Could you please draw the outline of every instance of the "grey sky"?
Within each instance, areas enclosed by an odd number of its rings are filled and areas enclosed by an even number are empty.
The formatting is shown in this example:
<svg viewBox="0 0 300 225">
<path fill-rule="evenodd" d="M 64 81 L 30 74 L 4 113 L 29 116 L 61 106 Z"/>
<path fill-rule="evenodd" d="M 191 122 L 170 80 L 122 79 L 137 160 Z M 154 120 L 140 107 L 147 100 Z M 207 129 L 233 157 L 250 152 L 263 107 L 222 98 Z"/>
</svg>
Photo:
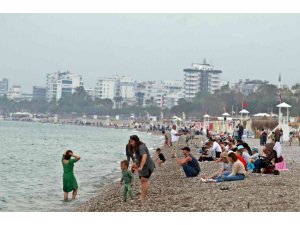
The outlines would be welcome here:
<svg viewBox="0 0 300 225">
<path fill-rule="evenodd" d="M 282 73 L 282 82 L 290 85 L 300 81 L 299 77 L 300 39 L 300 14 L 0 14 L 0 79 L 5 77 L 9 79 L 10 84 L 20 84 L 25 92 L 32 93 L 32 85 L 46 85 L 46 73 L 67 70 L 83 75 L 84 87 L 93 87 L 98 77 L 105 76 L 122 75 L 131 76 L 139 80 L 160 80 L 183 79 L 183 68 L 189 68 L 191 63 L 202 62 L 204 57 L 218 69 L 223 70 L 223 79 L 232 82 L 236 81 L 240 78 L 261 79 L 276 83 L 278 79 L 278 74 Z"/>
</svg>

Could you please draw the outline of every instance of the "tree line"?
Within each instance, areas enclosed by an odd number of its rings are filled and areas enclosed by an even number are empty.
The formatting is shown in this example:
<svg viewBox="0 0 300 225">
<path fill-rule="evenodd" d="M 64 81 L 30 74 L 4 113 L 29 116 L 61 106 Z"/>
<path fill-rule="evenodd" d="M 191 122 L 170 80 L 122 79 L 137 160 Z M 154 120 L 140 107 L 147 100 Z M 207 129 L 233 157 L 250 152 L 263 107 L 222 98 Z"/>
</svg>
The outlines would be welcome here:
<svg viewBox="0 0 300 225">
<path fill-rule="evenodd" d="M 182 99 L 179 100 L 178 105 L 170 109 L 162 109 L 155 105 L 154 101 L 148 101 L 148 105 L 144 107 L 122 103 L 122 99 L 115 99 L 117 107 L 116 109 L 112 99 L 105 99 L 93 98 L 87 94 L 85 90 L 81 87 L 76 89 L 75 93 L 64 96 L 58 101 L 53 100 L 49 102 L 41 99 L 37 100 L 16 102 L 8 99 L 5 95 L 0 97 L 0 112 L 5 115 L 13 112 L 24 111 L 36 114 L 42 113 L 57 114 L 69 114 L 71 113 L 91 115 L 123 115 L 127 117 L 133 114 L 137 117 L 145 117 L 148 115 L 160 117 L 162 113 L 165 118 L 169 118 L 175 115 L 181 117 L 184 112 L 187 118 L 200 118 L 207 113 L 212 116 L 219 116 L 226 111 L 230 114 L 236 113 L 242 109 L 242 102 L 246 102 L 248 106 L 245 108 L 252 114 L 261 112 L 274 113 L 278 113 L 278 108 L 275 106 L 280 103 L 280 99 L 291 105 L 290 112 L 290 116 L 297 116 L 300 109 L 300 84 L 295 84 L 291 89 L 283 88 L 280 91 L 275 85 L 269 84 L 264 84 L 257 90 L 247 96 L 236 90 L 231 90 L 227 84 L 212 94 L 205 92 L 198 92 L 195 97 L 189 101 Z"/>
</svg>

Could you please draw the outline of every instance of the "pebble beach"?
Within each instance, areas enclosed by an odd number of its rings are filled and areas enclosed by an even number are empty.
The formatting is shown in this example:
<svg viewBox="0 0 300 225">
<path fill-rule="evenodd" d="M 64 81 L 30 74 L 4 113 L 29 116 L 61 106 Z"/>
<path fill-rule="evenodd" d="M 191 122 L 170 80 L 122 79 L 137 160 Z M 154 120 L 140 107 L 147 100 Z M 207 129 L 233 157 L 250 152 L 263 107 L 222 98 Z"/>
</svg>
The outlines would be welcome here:
<svg viewBox="0 0 300 225">
<path fill-rule="evenodd" d="M 177 164 L 175 159 L 171 157 L 171 152 L 170 148 L 162 148 L 162 153 L 166 156 L 166 161 L 163 166 L 157 166 L 149 181 L 149 193 L 147 198 L 142 204 L 138 200 L 140 193 L 140 184 L 137 172 L 134 175 L 134 183 L 133 188 L 135 196 L 133 201 L 122 202 L 122 189 L 119 185 L 119 182 L 112 183 L 99 190 L 99 194 L 77 207 L 74 211 L 81 212 L 300 212 L 300 147 L 298 142 L 294 142 L 291 147 L 284 143 L 282 148 L 288 171 L 280 171 L 280 175 L 260 174 L 249 172 L 244 181 L 239 181 L 215 183 L 203 183 L 200 179 L 201 176 L 208 176 L 212 174 L 220 168 L 220 163 L 212 162 L 200 162 L 201 172 L 198 177 L 186 178 L 181 166 Z M 199 137 L 194 145 L 190 145 L 192 154 L 197 158 L 199 157 L 198 149 L 202 140 Z M 251 147 L 259 145 L 259 139 L 248 139 L 247 142 Z M 182 157 L 181 150 L 178 150 L 178 156 Z"/>
</svg>

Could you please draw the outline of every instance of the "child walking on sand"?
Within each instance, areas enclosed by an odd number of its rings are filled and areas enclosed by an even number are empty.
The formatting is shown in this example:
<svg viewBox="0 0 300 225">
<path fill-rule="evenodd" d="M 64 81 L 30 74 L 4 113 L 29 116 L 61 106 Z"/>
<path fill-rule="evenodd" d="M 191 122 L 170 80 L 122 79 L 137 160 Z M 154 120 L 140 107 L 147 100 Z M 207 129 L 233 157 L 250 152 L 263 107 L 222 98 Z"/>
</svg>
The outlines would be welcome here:
<svg viewBox="0 0 300 225">
<path fill-rule="evenodd" d="M 123 201 L 126 202 L 127 200 L 127 194 L 128 192 L 132 200 L 133 198 L 132 184 L 133 182 L 133 176 L 132 172 L 128 170 L 129 164 L 128 160 L 122 160 L 120 164 L 122 172 L 122 178 L 120 182 L 121 186 L 122 185 L 124 180 L 123 197 Z"/>
</svg>

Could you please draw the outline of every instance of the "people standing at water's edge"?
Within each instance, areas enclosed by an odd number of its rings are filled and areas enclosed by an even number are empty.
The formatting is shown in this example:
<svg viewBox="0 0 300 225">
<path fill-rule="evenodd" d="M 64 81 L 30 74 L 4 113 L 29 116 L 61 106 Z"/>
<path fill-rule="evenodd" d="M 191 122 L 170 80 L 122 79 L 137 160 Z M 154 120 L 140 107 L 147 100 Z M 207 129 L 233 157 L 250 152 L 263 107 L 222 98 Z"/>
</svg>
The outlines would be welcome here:
<svg viewBox="0 0 300 225">
<path fill-rule="evenodd" d="M 130 148 L 133 152 L 135 155 L 136 159 L 136 163 L 132 165 L 134 166 L 131 168 L 138 171 L 141 183 L 141 200 L 144 200 L 148 193 L 149 184 L 148 181 L 150 177 L 154 170 L 155 165 L 149 153 L 148 149 L 144 143 L 140 141 L 139 137 L 137 135 L 134 135 L 130 136 Z"/>
<path fill-rule="evenodd" d="M 122 178 L 120 182 L 121 186 L 122 185 L 124 180 L 123 195 L 123 201 L 126 202 L 127 200 L 127 194 L 128 192 L 132 200 L 133 198 L 133 192 L 132 188 L 133 180 L 133 176 L 132 172 L 128 170 L 129 164 L 128 160 L 125 160 L 121 161 L 120 165 L 122 172 Z"/>
<path fill-rule="evenodd" d="M 72 199 L 75 199 L 77 195 L 78 191 L 78 186 L 77 181 L 74 174 L 73 169 L 74 167 L 74 163 L 80 160 L 81 158 L 80 156 L 73 154 L 73 151 L 71 150 L 67 150 L 63 155 L 62 159 L 63 171 L 64 171 L 63 176 L 63 185 L 64 197 L 64 201 L 67 201 L 68 199 L 68 192 L 72 192 L 73 191 L 72 195 Z"/>
<path fill-rule="evenodd" d="M 192 177 L 199 176 L 197 175 L 201 172 L 199 164 L 197 160 L 197 159 L 190 154 L 190 148 L 188 147 L 184 147 L 183 149 L 182 147 L 184 157 L 185 157 L 184 159 L 180 159 L 177 157 L 177 153 L 175 153 L 175 158 L 177 162 L 180 166 L 182 166 L 186 176 L 188 177 Z"/>
<path fill-rule="evenodd" d="M 170 147 L 169 142 L 169 138 L 165 131 L 163 129 L 162 133 L 165 139 L 164 143 L 164 147 Z"/>
</svg>

